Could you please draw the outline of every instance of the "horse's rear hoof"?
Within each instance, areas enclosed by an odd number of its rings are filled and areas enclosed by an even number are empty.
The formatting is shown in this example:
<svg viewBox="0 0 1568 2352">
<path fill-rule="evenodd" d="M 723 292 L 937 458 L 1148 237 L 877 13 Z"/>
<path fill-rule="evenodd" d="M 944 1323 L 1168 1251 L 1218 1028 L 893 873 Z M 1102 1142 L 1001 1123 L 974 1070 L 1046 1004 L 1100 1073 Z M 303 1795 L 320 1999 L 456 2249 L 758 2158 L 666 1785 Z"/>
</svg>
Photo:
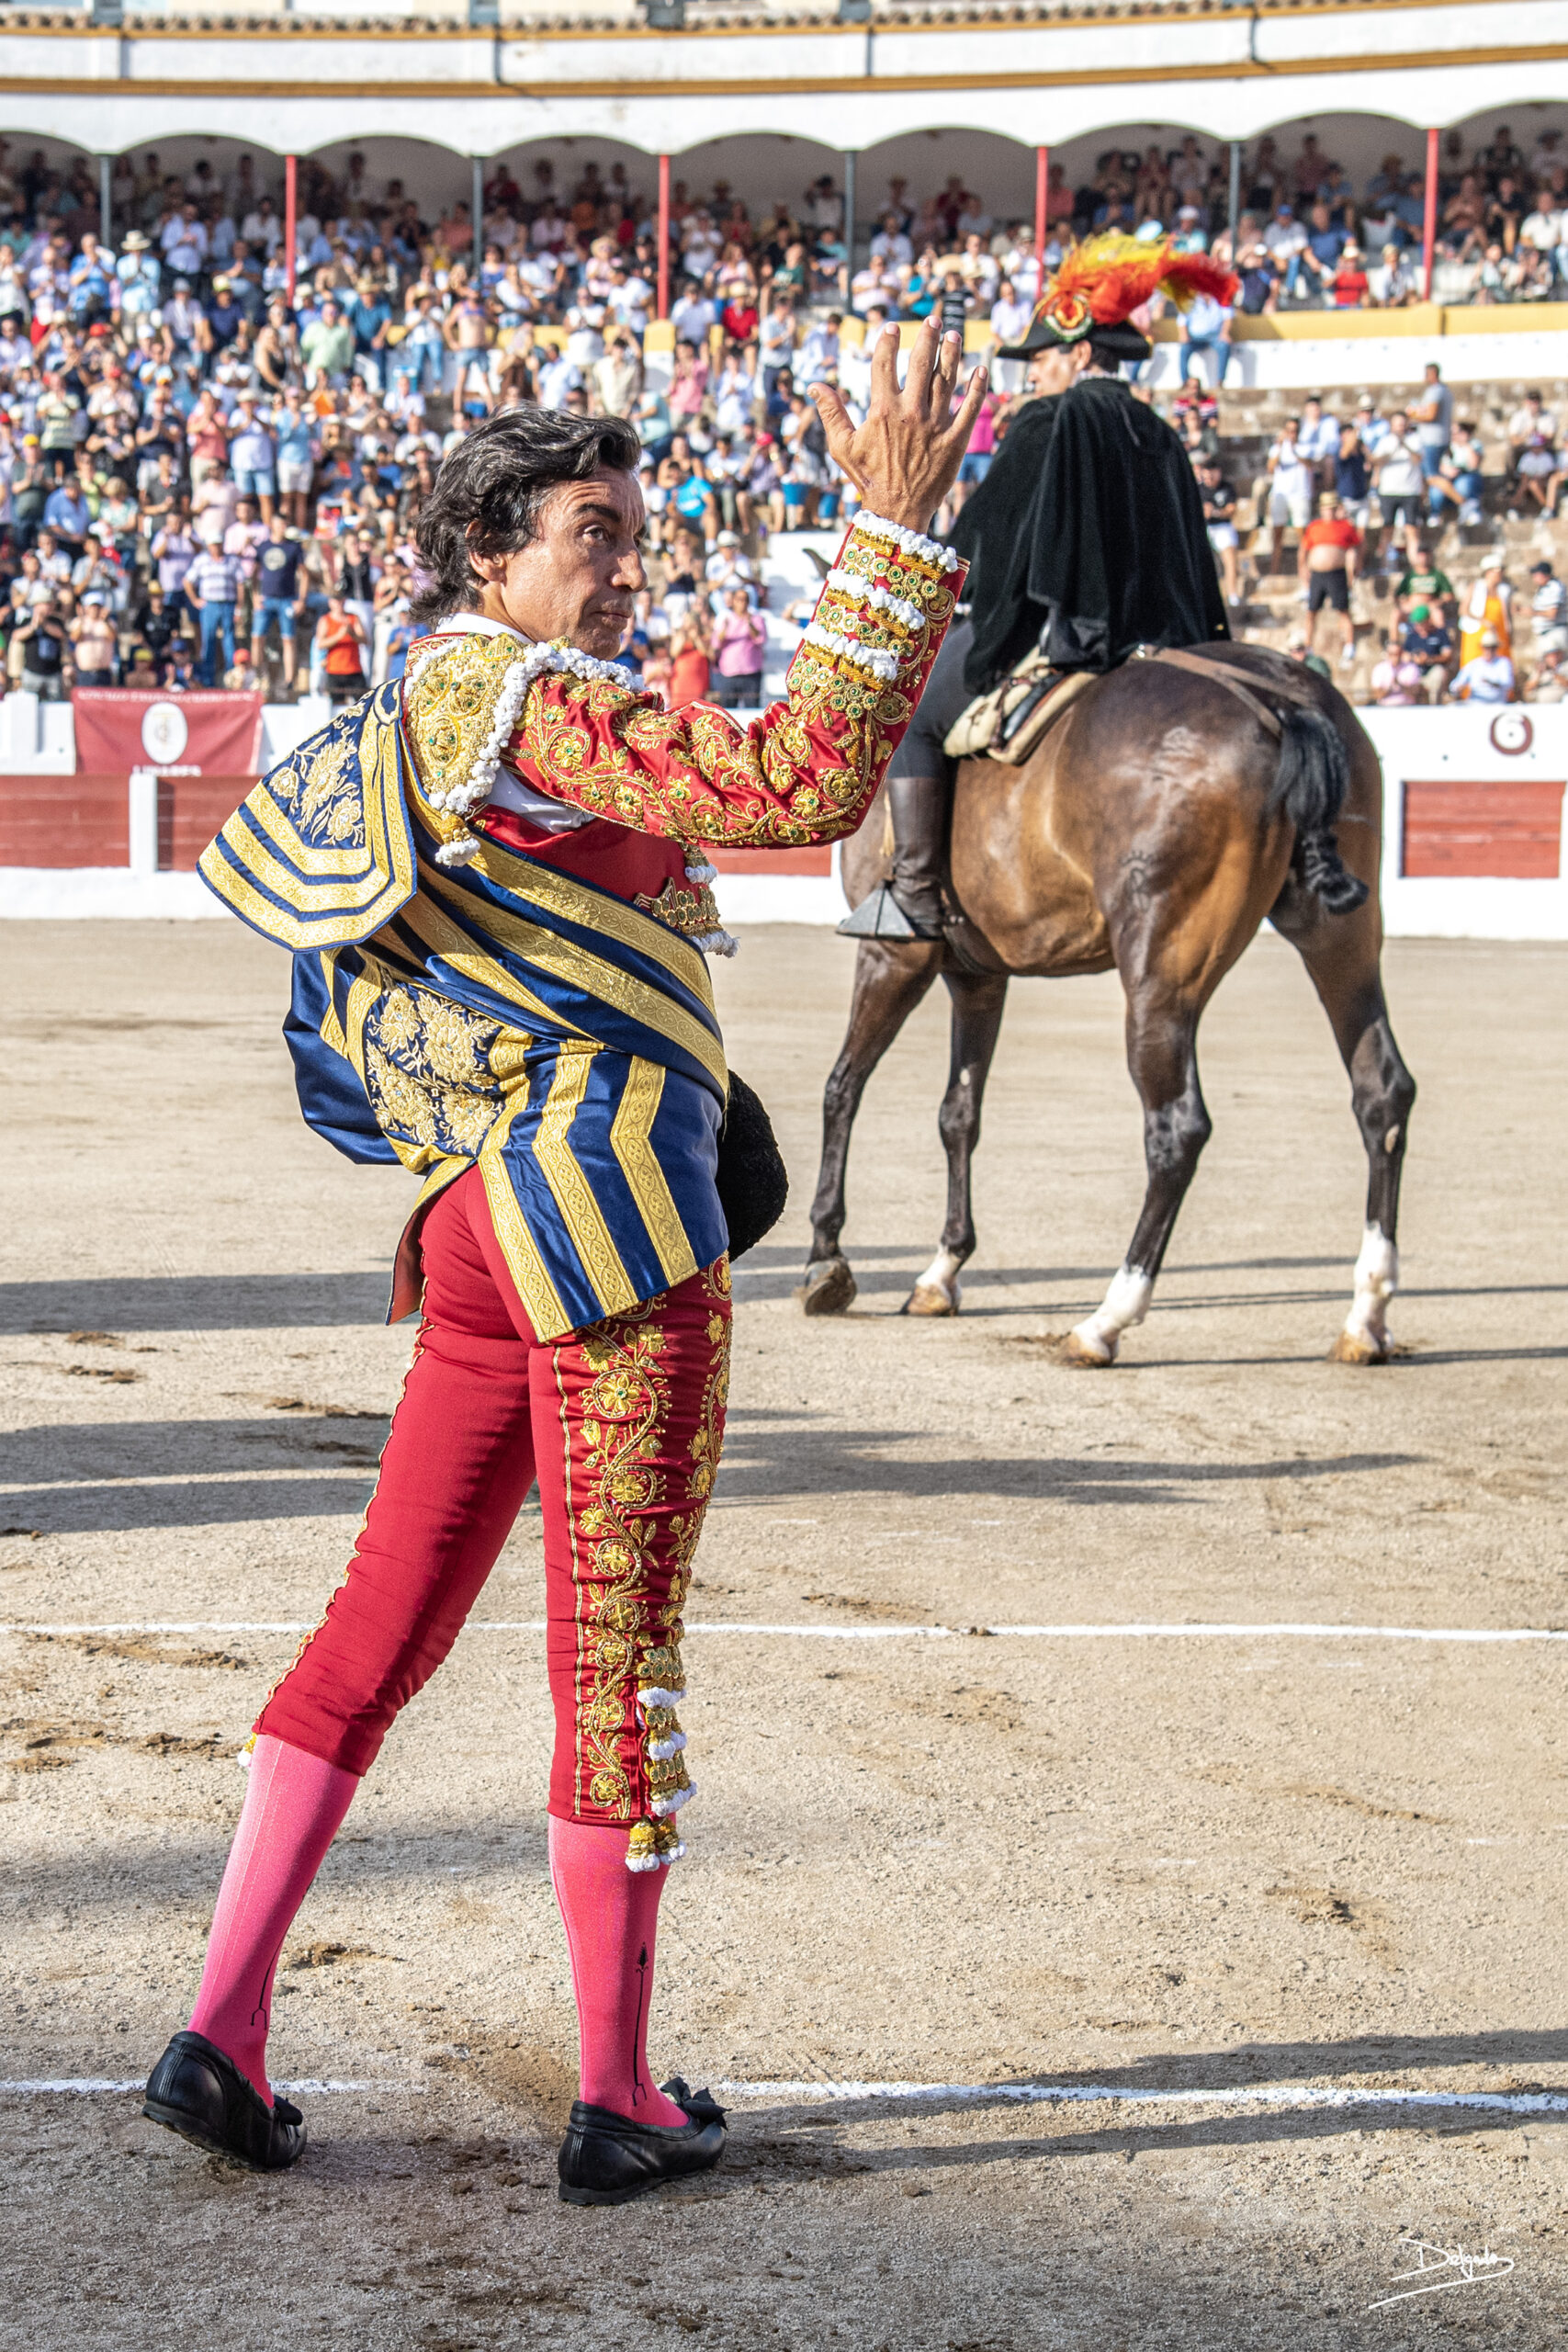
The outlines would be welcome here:
<svg viewBox="0 0 1568 2352">
<path fill-rule="evenodd" d="M 808 1264 L 804 1283 L 793 1295 L 807 1317 L 837 1315 L 846 1312 L 857 1295 L 857 1285 L 847 1261 L 840 1256 Z"/>
<path fill-rule="evenodd" d="M 1116 1358 L 1115 1341 L 1106 1341 L 1076 1328 L 1063 1336 L 1056 1347 L 1056 1361 L 1066 1368 L 1102 1370 L 1113 1367 Z"/>
<path fill-rule="evenodd" d="M 960 1301 L 955 1290 L 952 1293 L 938 1284 L 928 1284 L 921 1283 L 915 1286 L 900 1311 L 904 1315 L 924 1317 L 953 1317 L 959 1312 Z"/>
<path fill-rule="evenodd" d="M 1328 1361 L 1359 1366 L 1386 1365 L 1394 1351 L 1393 1343 L 1385 1335 L 1380 1340 L 1345 1329 L 1341 1329 L 1328 1353 Z"/>
</svg>

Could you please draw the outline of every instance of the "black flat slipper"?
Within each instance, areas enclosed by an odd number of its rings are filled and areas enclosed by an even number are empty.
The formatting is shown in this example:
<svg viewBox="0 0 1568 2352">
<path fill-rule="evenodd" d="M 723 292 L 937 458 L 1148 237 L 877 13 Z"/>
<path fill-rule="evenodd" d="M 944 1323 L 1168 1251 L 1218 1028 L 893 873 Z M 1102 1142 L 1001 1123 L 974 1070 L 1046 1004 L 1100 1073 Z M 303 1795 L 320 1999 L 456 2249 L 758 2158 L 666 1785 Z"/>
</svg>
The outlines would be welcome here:
<svg viewBox="0 0 1568 2352">
<path fill-rule="evenodd" d="M 705 2089 L 693 2094 L 678 2076 L 660 2087 L 689 2118 L 684 2127 L 662 2127 L 639 2124 L 606 2109 L 574 2100 L 558 2163 L 560 2200 L 579 2207 L 623 2204 L 667 2181 L 711 2169 L 722 2154 L 727 2135 L 725 2112 Z"/>
<path fill-rule="evenodd" d="M 247 2169 L 261 2172 L 284 2170 L 298 2161 L 306 2145 L 307 2131 L 300 2110 L 280 2097 L 269 2108 L 245 2075 L 220 2048 L 200 2034 L 187 2029 L 175 2034 L 148 2078 L 142 2115 L 174 2131 L 191 2143 Z"/>
</svg>

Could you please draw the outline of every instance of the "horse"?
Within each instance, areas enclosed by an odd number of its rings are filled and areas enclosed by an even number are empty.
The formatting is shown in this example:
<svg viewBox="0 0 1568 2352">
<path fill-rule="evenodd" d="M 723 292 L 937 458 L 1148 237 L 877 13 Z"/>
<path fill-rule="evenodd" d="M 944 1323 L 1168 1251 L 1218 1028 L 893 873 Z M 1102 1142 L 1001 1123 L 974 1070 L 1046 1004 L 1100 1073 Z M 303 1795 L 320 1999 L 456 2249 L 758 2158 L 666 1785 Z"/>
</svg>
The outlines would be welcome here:
<svg viewBox="0 0 1568 2352">
<path fill-rule="evenodd" d="M 1098 1309 L 1061 1342 L 1062 1360 L 1088 1369 L 1112 1365 L 1125 1330 L 1145 1319 L 1179 1212 L 1212 1127 L 1198 1080 L 1197 1035 L 1203 1008 L 1266 919 L 1297 949 L 1323 1005 L 1346 1069 L 1369 1167 L 1365 1224 L 1347 1318 L 1329 1353 L 1343 1363 L 1382 1364 L 1392 1353 L 1387 1308 L 1398 1283 L 1397 1210 L 1415 1083 L 1394 1042 L 1381 977 L 1381 767 L 1352 708 L 1326 677 L 1265 649 L 1223 642 L 1122 664 L 1081 691 L 1021 765 L 983 757 L 961 763 L 954 787 L 947 885 L 955 919 L 942 940 L 861 939 L 846 1039 L 824 1091 L 822 1156 L 800 1303 L 808 1316 L 844 1313 L 855 1295 L 854 1276 L 840 1249 L 848 1148 L 854 1116 L 870 1074 L 939 974 L 951 995 L 951 1069 L 938 1123 L 948 1162 L 947 1216 L 938 1250 L 900 1311 L 932 1317 L 960 1310 L 960 1271 L 976 1249 L 970 1180 L 986 1082 L 1010 978 L 1119 971 L 1125 997 L 1127 1064 L 1143 1105 L 1147 1189 L 1131 1244 Z M 891 843 L 873 821 L 844 846 L 841 875 L 852 906 L 886 876 Z"/>
</svg>

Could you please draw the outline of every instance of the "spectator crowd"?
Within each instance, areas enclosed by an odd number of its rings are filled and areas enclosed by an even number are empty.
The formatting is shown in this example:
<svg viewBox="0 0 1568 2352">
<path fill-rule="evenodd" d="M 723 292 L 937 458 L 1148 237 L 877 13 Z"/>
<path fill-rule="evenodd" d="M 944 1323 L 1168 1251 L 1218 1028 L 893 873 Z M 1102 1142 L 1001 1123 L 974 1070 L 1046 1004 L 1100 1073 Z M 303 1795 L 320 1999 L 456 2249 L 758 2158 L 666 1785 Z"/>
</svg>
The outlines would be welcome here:
<svg viewBox="0 0 1568 2352">
<path fill-rule="evenodd" d="M 918 198 L 897 178 L 869 237 L 847 237 L 840 191 L 829 178 L 754 212 L 725 184 L 671 191 L 670 330 L 649 338 L 660 278 L 652 206 L 616 163 L 564 178 L 541 156 L 523 187 L 504 163 L 491 167 L 477 223 L 464 202 L 436 208 L 351 154 L 335 178 L 318 160 L 301 160 L 292 268 L 279 191 L 249 155 L 169 171 L 151 150 L 115 162 L 107 223 L 87 158 L 64 170 L 0 147 L 0 617 L 8 682 L 51 699 L 79 685 L 242 686 L 345 699 L 400 671 L 410 641 L 417 519 L 444 452 L 496 409 L 522 402 L 631 417 L 643 438 L 650 581 L 626 659 L 669 700 L 754 704 L 769 656 L 761 576 L 772 534 L 840 525 L 855 498 L 829 459 L 809 387 L 832 380 L 854 411 L 867 399 L 871 339 L 880 323 L 938 315 L 981 347 L 1021 334 L 1037 291 L 1032 223 L 997 221 L 958 176 Z M 1312 401 L 1278 439 L 1252 498 L 1262 531 L 1298 535 L 1303 601 L 1340 618 L 1348 653 L 1356 573 L 1374 565 L 1419 582 L 1419 529 L 1480 519 L 1482 452 L 1473 427 L 1434 371 L 1408 411 L 1334 417 Z M 1241 310 L 1411 300 L 1420 243 L 1420 181 L 1393 156 L 1359 195 L 1310 134 L 1288 165 L 1267 137 L 1246 160 L 1235 254 Z M 1450 148 L 1441 195 L 1440 266 L 1473 271 L 1463 300 L 1528 299 L 1568 271 L 1568 169 L 1549 130 L 1527 161 L 1505 127 L 1472 156 Z M 1226 164 L 1190 136 L 1172 148 L 1106 154 L 1077 190 L 1055 165 L 1047 191 L 1047 266 L 1073 238 L 1113 228 L 1232 254 Z M 1393 685 L 1421 666 L 1421 695 L 1489 693 L 1511 658 L 1509 598 L 1491 594 L 1474 629 L 1450 590 L 1399 586 Z M 1193 455 L 1225 593 L 1241 605 L 1239 483 L 1226 481 L 1211 401 L 1185 384 L 1174 411 Z M 1555 416 L 1531 395 L 1510 427 L 1509 500 L 1528 514 L 1554 515 L 1568 479 Z M 1000 363 L 946 518 L 984 477 L 1022 382 L 1021 364 Z M 1210 303 L 1184 322 L 1183 374 L 1229 339 L 1232 314 Z M 1374 245 L 1382 257 L 1348 292 L 1345 271 Z"/>
</svg>

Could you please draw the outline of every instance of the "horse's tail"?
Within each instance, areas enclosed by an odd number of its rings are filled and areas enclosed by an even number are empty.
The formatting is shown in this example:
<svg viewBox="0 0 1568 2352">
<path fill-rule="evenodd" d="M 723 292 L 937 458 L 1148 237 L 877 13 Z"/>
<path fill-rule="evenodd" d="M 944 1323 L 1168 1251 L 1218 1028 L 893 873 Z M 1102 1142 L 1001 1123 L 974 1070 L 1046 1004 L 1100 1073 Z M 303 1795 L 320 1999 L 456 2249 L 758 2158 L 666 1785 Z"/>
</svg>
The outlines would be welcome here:
<svg viewBox="0 0 1568 2352">
<path fill-rule="evenodd" d="M 1358 910 L 1369 897 L 1368 886 L 1347 870 L 1340 856 L 1335 830 L 1351 782 L 1349 755 L 1343 738 L 1329 717 L 1318 708 L 1292 704 L 1280 712 L 1282 734 L 1280 754 L 1270 797 L 1271 811 L 1282 812 L 1293 825 L 1297 836 L 1292 863 L 1303 886 L 1316 895 L 1327 913 L 1343 915 Z"/>
</svg>

